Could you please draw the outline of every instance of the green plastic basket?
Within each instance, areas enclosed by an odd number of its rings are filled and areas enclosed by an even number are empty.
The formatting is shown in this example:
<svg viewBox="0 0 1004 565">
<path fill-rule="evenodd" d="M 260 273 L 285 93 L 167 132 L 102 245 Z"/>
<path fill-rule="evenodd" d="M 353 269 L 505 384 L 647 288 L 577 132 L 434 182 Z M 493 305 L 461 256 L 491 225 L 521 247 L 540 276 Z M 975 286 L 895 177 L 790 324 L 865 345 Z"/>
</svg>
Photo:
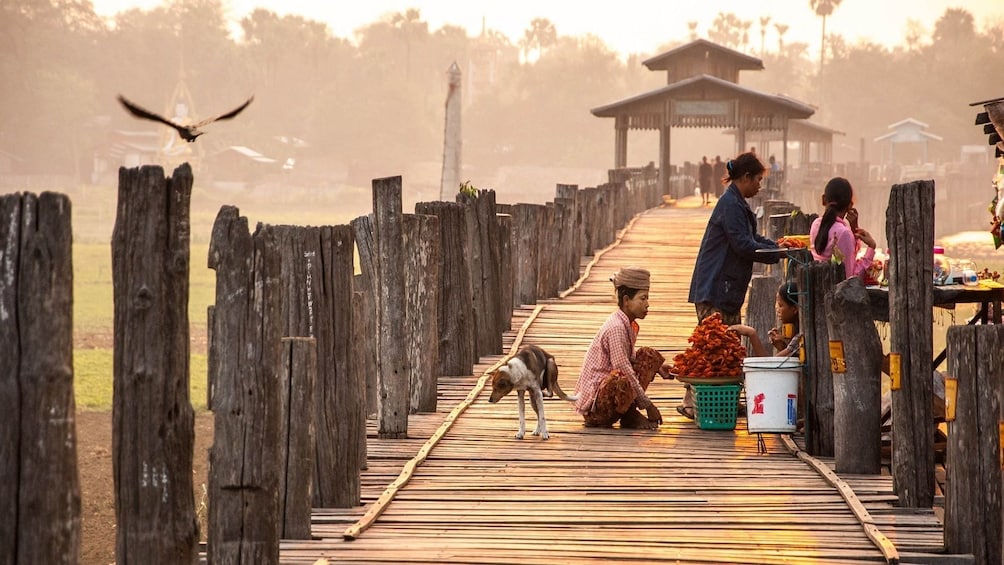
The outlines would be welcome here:
<svg viewBox="0 0 1004 565">
<path fill-rule="evenodd" d="M 738 384 L 729 384 L 727 385 L 692 385 L 695 401 L 695 421 L 700 429 L 713 430 L 732 430 L 736 428 L 739 396 L 742 387 Z"/>
</svg>

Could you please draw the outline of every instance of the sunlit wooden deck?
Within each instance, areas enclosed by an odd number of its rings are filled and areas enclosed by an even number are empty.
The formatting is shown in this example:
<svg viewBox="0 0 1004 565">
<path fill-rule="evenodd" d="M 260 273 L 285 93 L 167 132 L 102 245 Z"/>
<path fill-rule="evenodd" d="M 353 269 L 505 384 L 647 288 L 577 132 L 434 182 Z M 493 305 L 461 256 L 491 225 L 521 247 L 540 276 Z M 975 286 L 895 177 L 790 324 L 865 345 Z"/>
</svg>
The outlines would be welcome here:
<svg viewBox="0 0 1004 565">
<path fill-rule="evenodd" d="M 551 440 L 512 438 L 518 424 L 515 394 L 494 405 L 487 403 L 488 391 L 474 394 L 484 382 L 483 374 L 502 358 L 483 359 L 471 376 L 440 378 L 439 413 L 412 416 L 407 440 L 378 440 L 370 430 L 368 469 L 363 476 L 364 508 L 314 510 L 312 541 L 282 541 L 282 563 L 312 563 L 324 557 L 332 562 L 401 563 L 604 563 L 612 561 L 698 563 L 791 563 L 926 562 L 943 547 L 941 526 L 931 511 L 897 510 L 889 476 L 833 476 L 827 462 L 799 456 L 797 441 L 765 434 L 768 454 L 758 454 L 755 435 L 747 434 L 743 417 L 734 431 L 703 431 L 673 410 L 684 392 L 681 383 L 657 379 L 648 390 L 666 419 L 658 432 L 584 428 L 569 404 L 553 398 L 544 401 Z M 504 343 L 507 350 L 521 342 L 538 344 L 557 356 L 563 388 L 571 393 L 586 349 L 596 329 L 615 307 L 609 276 L 620 266 L 635 264 L 648 268 L 653 276 L 650 313 L 641 323 L 640 344 L 660 348 L 668 358 L 683 348 L 696 321 L 692 305 L 686 302 L 693 262 L 710 210 L 684 207 L 654 209 L 636 218 L 618 241 L 599 256 L 577 288 L 564 297 L 518 311 Z M 383 495 L 381 515 L 351 542 L 342 537 L 372 506 L 405 465 L 438 431 L 442 436 L 395 496 Z M 469 397 L 474 400 L 461 414 L 458 408 Z M 528 409 L 528 431 L 536 424 Z M 457 419 L 446 424 L 452 409 Z"/>
</svg>

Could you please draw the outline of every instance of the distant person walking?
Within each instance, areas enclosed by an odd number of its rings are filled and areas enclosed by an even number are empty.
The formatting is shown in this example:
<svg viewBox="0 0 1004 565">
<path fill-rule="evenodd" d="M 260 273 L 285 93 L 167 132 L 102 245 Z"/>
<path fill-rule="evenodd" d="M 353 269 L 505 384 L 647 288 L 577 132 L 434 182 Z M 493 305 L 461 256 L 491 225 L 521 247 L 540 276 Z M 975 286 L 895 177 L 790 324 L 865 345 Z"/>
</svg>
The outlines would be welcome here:
<svg viewBox="0 0 1004 565">
<path fill-rule="evenodd" d="M 767 182 L 770 198 L 774 198 L 780 190 L 782 182 L 781 175 L 781 169 L 780 165 L 776 160 L 774 155 L 770 155 L 768 167 L 769 171 Z"/>
<path fill-rule="evenodd" d="M 710 197 L 712 193 L 712 183 L 713 169 L 706 156 L 702 156 L 702 161 L 699 167 L 699 172 L 698 176 L 699 180 L 699 184 L 704 206 L 710 206 Z"/>
<path fill-rule="evenodd" d="M 715 192 L 716 198 L 721 198 L 727 185 L 726 174 L 727 176 L 726 163 L 722 161 L 719 155 L 716 155 L 713 165 L 713 173 L 712 177 L 715 188 Z"/>
</svg>

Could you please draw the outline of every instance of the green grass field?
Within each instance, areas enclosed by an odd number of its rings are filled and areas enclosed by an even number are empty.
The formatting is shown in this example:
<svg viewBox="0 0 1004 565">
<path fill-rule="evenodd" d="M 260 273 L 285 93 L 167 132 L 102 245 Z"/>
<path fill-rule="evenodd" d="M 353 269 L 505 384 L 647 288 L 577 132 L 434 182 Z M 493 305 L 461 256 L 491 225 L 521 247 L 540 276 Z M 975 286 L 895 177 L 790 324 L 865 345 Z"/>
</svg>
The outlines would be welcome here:
<svg viewBox="0 0 1004 565">
<path fill-rule="evenodd" d="M 114 316 L 111 265 L 111 248 L 109 244 L 81 243 L 73 246 L 74 284 L 74 306 L 75 346 L 74 353 L 75 397 L 78 408 L 93 410 L 110 410 L 112 405 L 113 375 L 113 356 L 112 341 Z M 192 333 L 205 334 L 207 309 L 215 300 L 215 273 L 206 267 L 208 244 L 192 244 L 190 260 L 189 321 Z M 206 408 L 207 363 L 205 351 L 193 351 L 190 360 L 190 393 L 193 406 L 199 411 Z"/>
<path fill-rule="evenodd" d="M 74 303 L 73 307 L 75 395 L 78 407 L 90 410 L 110 410 L 112 406 L 114 309 L 111 255 L 111 238 L 116 215 L 117 187 L 86 185 L 66 191 L 73 205 L 73 234 Z M 258 222 L 280 225 L 335 225 L 348 223 L 351 219 L 369 211 L 371 205 L 369 189 L 340 189 L 336 191 L 318 191 L 305 195 L 295 192 L 254 196 L 243 193 L 223 193 L 202 187 L 197 181 L 193 188 L 190 215 L 191 242 L 189 302 L 188 306 L 190 329 L 193 339 L 190 364 L 190 389 L 192 404 L 198 411 L 206 408 L 207 355 L 203 345 L 207 322 L 207 307 L 215 302 L 215 272 L 207 267 L 208 249 L 213 223 L 222 205 L 235 205 L 248 220 L 249 228 L 253 233 Z"/>
</svg>

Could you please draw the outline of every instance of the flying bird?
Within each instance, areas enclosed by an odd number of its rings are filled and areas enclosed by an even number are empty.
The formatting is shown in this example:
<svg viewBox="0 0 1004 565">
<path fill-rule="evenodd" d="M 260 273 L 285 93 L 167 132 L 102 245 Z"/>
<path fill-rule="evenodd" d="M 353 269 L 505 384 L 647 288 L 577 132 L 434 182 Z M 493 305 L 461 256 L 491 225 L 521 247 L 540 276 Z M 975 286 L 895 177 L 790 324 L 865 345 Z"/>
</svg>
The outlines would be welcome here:
<svg viewBox="0 0 1004 565">
<path fill-rule="evenodd" d="M 156 121 L 174 128 L 185 141 L 190 142 L 194 142 L 197 137 L 205 133 L 202 128 L 214 122 L 221 120 L 228 120 L 235 117 L 245 109 L 253 100 L 254 96 L 250 97 L 242 104 L 229 112 L 188 125 L 181 125 L 143 108 L 127 100 L 123 96 L 119 95 L 118 100 L 132 115 L 138 118 Z"/>
</svg>

